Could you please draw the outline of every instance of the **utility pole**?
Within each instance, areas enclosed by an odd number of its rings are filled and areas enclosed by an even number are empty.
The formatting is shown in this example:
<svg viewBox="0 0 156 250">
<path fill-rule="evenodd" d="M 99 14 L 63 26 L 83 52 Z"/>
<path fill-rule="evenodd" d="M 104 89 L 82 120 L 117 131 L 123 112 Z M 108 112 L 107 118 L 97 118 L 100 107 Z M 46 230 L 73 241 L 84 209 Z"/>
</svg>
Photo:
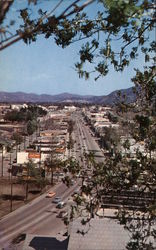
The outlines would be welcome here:
<svg viewBox="0 0 156 250">
<path fill-rule="evenodd" d="M 10 193 L 10 211 L 11 213 L 13 211 L 12 206 L 13 208 L 12 204 L 13 206 L 12 202 L 13 204 L 13 187 L 12 174 L 13 168 L 12 170 L 11 156 L 11 149 L 10 152 L 10 172 L 11 170 L 10 174 L 11 172 L 10 181 L 11 186 Z"/>
<path fill-rule="evenodd" d="M 3 145 L 1 143 L 2 153 L 1 151 L 2 155 L 1 164 L 1 170 L 2 168 L 1 173 L 1 177 L 3 177 L 3 161 L 4 157 L 3 152 Z"/>
<path fill-rule="evenodd" d="M 12 207 L 13 203 L 12 205 L 13 201 L 13 187 L 12 174 L 12 169 L 13 171 L 12 167 L 11 165 L 11 188 L 10 192 L 11 190 L 10 195 L 11 195 L 10 200 L 10 212 L 14 211 L 12 209 Z"/>
<path fill-rule="evenodd" d="M 28 196 L 28 188 L 29 174 L 29 162 L 27 165 L 27 173 L 26 186 L 26 192 L 25 199 L 27 202 Z"/>
<path fill-rule="evenodd" d="M 12 162 L 11 153 L 11 149 L 10 152 L 10 160 L 9 167 L 10 165 L 9 172 L 9 181 L 11 178 L 11 169 L 12 165 L 11 160 Z"/>
</svg>

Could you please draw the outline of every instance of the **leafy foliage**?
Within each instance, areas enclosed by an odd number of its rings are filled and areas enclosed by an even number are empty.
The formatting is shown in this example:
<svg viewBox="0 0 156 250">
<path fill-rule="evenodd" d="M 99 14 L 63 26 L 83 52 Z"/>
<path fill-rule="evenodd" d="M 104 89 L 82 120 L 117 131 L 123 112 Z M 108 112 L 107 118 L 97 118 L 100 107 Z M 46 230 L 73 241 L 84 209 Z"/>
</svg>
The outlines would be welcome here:
<svg viewBox="0 0 156 250">
<path fill-rule="evenodd" d="M 84 12 L 81 11 L 95 1 L 91 0 L 82 4 L 80 0 L 79 0 L 77 1 L 72 1 L 62 13 L 57 17 L 54 12 L 60 4 L 59 2 L 50 12 L 39 9 L 38 14 L 36 18 L 32 18 L 31 9 L 33 6 L 26 8 L 20 10 L 20 16 L 23 22 L 15 35 L 16 39 L 10 42 L 12 36 L 7 38 L 2 36 L 1 50 L 15 42 L 21 39 L 26 43 L 36 42 L 37 36 L 42 34 L 47 39 L 53 36 L 57 45 L 61 46 L 64 48 L 74 42 L 81 40 L 87 40 L 80 50 L 79 52 L 80 58 L 80 62 L 76 63 L 75 67 L 80 77 L 89 78 L 90 74 L 85 68 L 85 64 L 90 64 L 93 68 L 92 72 L 97 72 L 96 80 L 101 76 L 105 76 L 109 71 L 110 65 L 113 65 L 115 70 L 122 71 L 128 66 L 130 62 L 138 57 L 138 54 L 143 53 L 145 57 L 145 63 L 154 62 L 155 40 L 152 40 L 155 20 L 155 9 L 154 0 L 138 0 L 134 1 L 126 0 L 116 1 L 104 0 L 100 0 L 96 3 L 94 5 L 98 4 L 100 11 L 95 12 L 95 17 L 91 18 Z M 3 27 L 5 34 L 8 32 Z M 119 46 L 115 46 L 117 40 Z M 3 45 L 5 41 L 7 43 Z"/>
<path fill-rule="evenodd" d="M 26 108 L 21 108 L 20 110 L 16 110 L 8 111 L 5 115 L 4 119 L 12 122 L 18 121 L 16 122 L 26 122 L 30 120 L 37 119 L 37 117 L 46 115 L 48 113 L 40 107 L 39 107 L 35 105 L 30 105 Z"/>
<path fill-rule="evenodd" d="M 35 120 L 30 121 L 30 119 L 27 124 L 27 131 L 28 135 L 32 135 L 36 130 L 37 128 L 37 124 Z"/>
<path fill-rule="evenodd" d="M 23 138 L 22 137 L 19 133 L 15 132 L 15 134 L 14 132 L 11 138 L 13 140 L 15 140 L 17 145 L 18 145 L 23 142 Z"/>
</svg>

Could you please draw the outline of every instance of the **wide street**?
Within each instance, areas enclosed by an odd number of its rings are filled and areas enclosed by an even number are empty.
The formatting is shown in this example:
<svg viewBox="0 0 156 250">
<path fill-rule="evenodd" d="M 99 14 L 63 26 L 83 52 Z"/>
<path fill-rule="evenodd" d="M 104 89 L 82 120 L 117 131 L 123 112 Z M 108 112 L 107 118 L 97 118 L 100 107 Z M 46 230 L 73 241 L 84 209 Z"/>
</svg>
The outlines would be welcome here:
<svg viewBox="0 0 156 250">
<path fill-rule="evenodd" d="M 78 160 L 80 160 L 80 157 L 84 155 L 84 153 L 88 153 L 93 152 L 95 156 L 95 159 L 100 162 L 103 161 L 104 157 L 104 156 L 97 142 L 95 137 L 93 137 L 93 133 L 85 123 L 82 116 L 78 113 L 72 115 L 72 117 L 75 122 L 75 128 L 73 138 L 76 142 L 75 144 L 74 142 L 74 147 L 72 151 L 72 156 L 76 158 Z"/>
<path fill-rule="evenodd" d="M 20 234 L 23 233 L 28 233 L 42 235 L 47 235 L 56 236 L 62 232 L 62 236 L 66 231 L 66 227 L 61 219 L 56 217 L 56 216 L 60 211 L 52 201 L 53 198 L 45 198 L 46 194 L 44 194 L 39 197 L 33 201 L 20 208 L 6 216 L 0 220 L 0 247 L 6 249 L 15 249 L 13 248 L 8 248 L 12 240 Z M 69 155 L 75 158 L 81 162 L 81 157 L 84 153 L 94 152 L 97 160 L 102 161 L 103 159 L 103 154 L 100 149 L 95 139 L 92 135 L 90 130 L 85 124 L 82 117 L 79 113 L 75 113 L 77 114 L 73 114 L 72 118 L 75 122 L 73 134 L 73 138 L 75 141 L 74 146 Z M 71 203 L 70 197 L 74 191 L 78 186 L 78 182 L 69 188 L 64 185 L 61 181 L 52 189 L 61 199 L 67 203 L 65 210 L 67 210 Z M 83 166 L 85 163 L 83 160 L 82 162 Z"/>
</svg>

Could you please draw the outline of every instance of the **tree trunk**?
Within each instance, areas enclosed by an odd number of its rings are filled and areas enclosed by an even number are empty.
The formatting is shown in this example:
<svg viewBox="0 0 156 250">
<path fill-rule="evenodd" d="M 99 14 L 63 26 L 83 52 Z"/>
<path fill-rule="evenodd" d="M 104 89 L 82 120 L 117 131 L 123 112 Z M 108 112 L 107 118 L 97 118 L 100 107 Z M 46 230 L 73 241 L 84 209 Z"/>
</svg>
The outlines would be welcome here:
<svg viewBox="0 0 156 250">
<path fill-rule="evenodd" d="M 18 144 L 16 142 L 16 162 L 17 160 L 17 156 L 18 148 Z"/>
<path fill-rule="evenodd" d="M 25 198 L 27 202 L 28 196 L 28 182 L 29 174 L 29 170 L 27 168 L 27 174 L 26 187 L 26 195 Z"/>
<path fill-rule="evenodd" d="M 51 167 L 51 184 L 53 187 L 53 178 L 54 176 L 53 177 L 54 173 L 52 169 Z"/>
<path fill-rule="evenodd" d="M 2 24 L 6 15 L 6 14 L 8 11 L 10 7 L 13 2 L 13 0 L 6 0 L 4 1 L 0 1 L 0 24 Z"/>
<path fill-rule="evenodd" d="M 24 151 L 25 149 L 25 141 L 26 139 L 24 134 L 24 136 Z"/>
<path fill-rule="evenodd" d="M 27 146 L 30 146 L 30 135 L 28 135 L 28 141 L 29 145 Z"/>
<path fill-rule="evenodd" d="M 27 178 L 26 185 L 26 192 L 25 199 L 27 202 L 28 196 L 28 180 Z"/>
</svg>

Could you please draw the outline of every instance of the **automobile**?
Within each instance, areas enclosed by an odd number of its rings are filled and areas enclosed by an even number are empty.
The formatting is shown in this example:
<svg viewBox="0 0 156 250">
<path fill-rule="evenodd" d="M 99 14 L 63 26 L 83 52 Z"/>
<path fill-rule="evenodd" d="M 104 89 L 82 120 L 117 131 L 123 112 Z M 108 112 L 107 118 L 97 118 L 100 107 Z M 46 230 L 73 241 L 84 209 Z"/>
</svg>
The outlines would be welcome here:
<svg viewBox="0 0 156 250">
<path fill-rule="evenodd" d="M 55 197 L 53 201 L 51 202 L 58 204 L 60 201 L 61 203 L 61 198 L 59 197 Z"/>
<path fill-rule="evenodd" d="M 77 188 L 74 192 L 74 194 L 79 194 L 80 192 L 80 188 Z"/>
<path fill-rule="evenodd" d="M 75 183 L 75 181 L 73 180 L 71 180 L 71 185 L 74 185 Z"/>
<path fill-rule="evenodd" d="M 24 233 L 17 235 L 12 241 L 13 244 L 17 244 L 24 240 L 25 240 L 26 236 L 26 234 Z"/>
<path fill-rule="evenodd" d="M 59 178 L 62 179 L 65 177 L 65 174 L 60 172 L 58 175 Z"/>
<path fill-rule="evenodd" d="M 56 172 L 55 174 L 54 172 L 54 177 L 60 178 L 61 179 L 65 177 L 65 174 L 61 172 Z"/>
<path fill-rule="evenodd" d="M 58 215 L 56 216 L 59 218 L 63 218 L 67 216 L 68 214 L 68 212 L 66 211 L 60 211 Z"/>
<path fill-rule="evenodd" d="M 46 198 L 52 198 L 55 194 L 55 192 L 51 191 L 47 193 Z"/>
<path fill-rule="evenodd" d="M 62 201 L 58 203 L 56 207 L 57 208 L 61 209 L 62 208 L 66 205 L 66 203 Z"/>
<path fill-rule="evenodd" d="M 10 161 L 10 159 L 9 158 L 5 158 L 5 161 Z"/>
<path fill-rule="evenodd" d="M 76 174 L 76 177 L 79 178 L 80 176 L 80 172 Z"/>
<path fill-rule="evenodd" d="M 72 197 L 77 197 L 80 193 L 80 189 L 77 189 L 77 191 L 76 189 L 72 195 Z"/>
</svg>

